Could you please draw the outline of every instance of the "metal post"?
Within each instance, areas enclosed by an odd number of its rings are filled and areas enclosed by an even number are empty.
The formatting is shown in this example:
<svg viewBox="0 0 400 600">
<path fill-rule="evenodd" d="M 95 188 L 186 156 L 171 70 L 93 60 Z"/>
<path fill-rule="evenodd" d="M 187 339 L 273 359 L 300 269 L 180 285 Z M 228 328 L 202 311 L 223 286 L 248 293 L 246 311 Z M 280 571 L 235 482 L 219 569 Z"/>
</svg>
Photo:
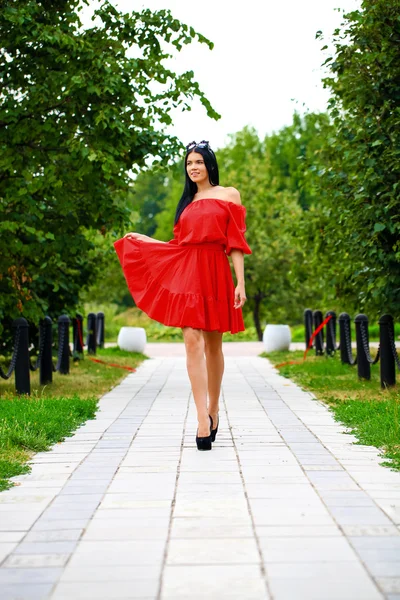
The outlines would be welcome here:
<svg viewBox="0 0 400 600">
<path fill-rule="evenodd" d="M 96 315 L 93 313 L 88 313 L 88 325 L 87 348 L 89 354 L 96 354 Z"/>
<path fill-rule="evenodd" d="M 368 318 L 365 314 L 360 314 L 355 317 L 356 336 L 357 350 L 357 356 L 358 378 L 363 379 L 370 380 L 371 377 L 370 372 L 370 364 L 367 358 L 364 343 L 368 346 L 369 351 Z M 363 328 L 365 339 L 363 339 L 362 330 Z"/>
<path fill-rule="evenodd" d="M 105 326 L 105 316 L 103 312 L 98 312 L 97 315 L 96 325 L 97 331 L 97 346 L 100 348 L 104 348 Z"/>
<path fill-rule="evenodd" d="M 313 314 L 311 309 L 305 309 L 304 314 L 305 335 L 305 339 L 306 349 L 308 348 L 310 340 L 312 335 L 313 329 Z"/>
<path fill-rule="evenodd" d="M 325 316 L 325 318 L 331 316 L 331 320 L 327 323 L 326 342 L 326 354 L 330 356 L 336 353 L 336 315 L 335 311 L 328 311 Z"/>
<path fill-rule="evenodd" d="M 73 350 L 74 354 L 82 354 L 82 356 L 84 352 L 83 345 L 83 317 L 80 313 L 76 313 L 76 317 L 72 319 L 73 331 Z"/>
<path fill-rule="evenodd" d="M 340 348 L 341 362 L 344 364 L 351 364 L 349 354 L 349 350 L 346 343 L 348 343 L 350 347 L 350 353 L 351 351 L 351 329 L 350 322 L 351 320 L 349 314 L 344 312 L 339 315 L 339 320 L 340 344 Z"/>
<path fill-rule="evenodd" d="M 52 319 L 47 315 L 43 320 L 40 321 L 39 332 L 39 345 L 42 349 L 42 354 L 40 364 L 40 384 L 45 385 L 51 383 L 53 378 L 52 347 Z"/>
<path fill-rule="evenodd" d="M 324 355 L 324 336 L 323 329 L 315 336 L 315 347 L 316 355 Z M 323 321 L 323 318 L 321 310 L 317 310 L 313 312 L 314 332 Z"/>
<path fill-rule="evenodd" d="M 70 320 L 67 315 L 61 315 L 58 319 L 58 339 L 60 360 L 59 367 L 59 374 L 69 374 L 70 361 L 69 358 L 70 353 L 69 342 L 69 330 Z"/>
<path fill-rule="evenodd" d="M 392 341 L 395 339 L 394 334 L 394 329 L 393 316 L 386 314 L 379 319 L 380 333 L 380 371 L 381 387 L 384 388 L 396 385 L 396 370 L 395 359 L 392 346 Z"/>
<path fill-rule="evenodd" d="M 14 340 L 17 340 L 18 346 L 15 367 L 15 385 L 17 394 L 26 394 L 30 395 L 30 377 L 29 354 L 29 326 L 27 320 L 21 317 L 14 320 L 13 323 L 13 328 L 15 328 L 15 333 Z"/>
</svg>

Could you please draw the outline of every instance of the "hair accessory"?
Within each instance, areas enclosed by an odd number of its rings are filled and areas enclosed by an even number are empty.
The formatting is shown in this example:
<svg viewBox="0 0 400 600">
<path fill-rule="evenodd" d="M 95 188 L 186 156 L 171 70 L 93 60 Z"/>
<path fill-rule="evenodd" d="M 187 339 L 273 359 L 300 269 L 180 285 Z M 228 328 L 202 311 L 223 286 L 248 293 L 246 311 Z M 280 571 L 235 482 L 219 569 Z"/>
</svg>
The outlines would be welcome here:
<svg viewBox="0 0 400 600">
<path fill-rule="evenodd" d="M 191 150 L 197 147 L 202 148 L 206 148 L 210 150 L 211 152 L 211 148 L 209 146 L 209 142 L 205 140 L 200 141 L 202 142 L 197 143 L 194 141 L 187 145 L 186 148 L 187 151 Z"/>
</svg>

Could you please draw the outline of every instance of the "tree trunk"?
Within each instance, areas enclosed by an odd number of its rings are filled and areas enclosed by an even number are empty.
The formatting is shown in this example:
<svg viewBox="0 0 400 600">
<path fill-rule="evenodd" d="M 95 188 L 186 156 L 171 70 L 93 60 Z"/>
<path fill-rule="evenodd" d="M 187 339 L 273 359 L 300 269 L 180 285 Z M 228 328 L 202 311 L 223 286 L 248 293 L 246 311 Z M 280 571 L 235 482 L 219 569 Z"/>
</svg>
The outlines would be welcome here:
<svg viewBox="0 0 400 600">
<path fill-rule="evenodd" d="M 259 341 L 262 341 L 263 334 L 260 323 L 260 306 L 262 298 L 262 294 L 256 294 L 254 297 L 253 319 L 257 333 Z"/>
</svg>

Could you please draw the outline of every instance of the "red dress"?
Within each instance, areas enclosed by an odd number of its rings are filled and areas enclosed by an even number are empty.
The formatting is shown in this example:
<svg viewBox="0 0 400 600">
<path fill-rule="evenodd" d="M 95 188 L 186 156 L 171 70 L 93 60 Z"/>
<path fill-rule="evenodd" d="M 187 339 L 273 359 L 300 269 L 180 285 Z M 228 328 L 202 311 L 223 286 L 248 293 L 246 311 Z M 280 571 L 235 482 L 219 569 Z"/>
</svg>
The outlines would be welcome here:
<svg viewBox="0 0 400 600">
<path fill-rule="evenodd" d="M 193 202 L 186 207 L 174 229 L 174 239 L 167 243 L 124 238 L 117 240 L 114 245 L 126 279 L 128 287 L 137 306 L 155 320 L 168 326 L 181 327 L 187 326 L 208 331 L 236 333 L 245 329 L 241 309 L 234 309 L 234 285 L 228 258 L 233 248 L 248 254 L 252 252 L 244 238 L 246 208 L 233 202 L 210 198 L 205 198 Z"/>
</svg>

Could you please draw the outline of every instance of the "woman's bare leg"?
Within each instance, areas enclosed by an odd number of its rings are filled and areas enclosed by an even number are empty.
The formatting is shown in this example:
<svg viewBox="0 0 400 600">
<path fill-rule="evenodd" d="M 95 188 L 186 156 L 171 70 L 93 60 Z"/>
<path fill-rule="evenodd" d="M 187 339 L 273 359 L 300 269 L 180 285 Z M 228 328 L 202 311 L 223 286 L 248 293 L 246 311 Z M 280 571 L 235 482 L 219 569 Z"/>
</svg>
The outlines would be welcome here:
<svg viewBox="0 0 400 600">
<path fill-rule="evenodd" d="M 210 433 L 210 423 L 208 415 L 207 400 L 207 371 L 204 353 L 204 343 L 203 332 L 200 330 L 187 327 L 182 328 L 186 351 L 186 361 L 188 373 L 192 388 L 193 395 L 197 411 L 198 423 L 198 437 L 207 437 Z"/>
<path fill-rule="evenodd" d="M 219 399 L 222 379 L 224 371 L 224 358 L 222 350 L 222 333 L 216 332 L 203 332 L 204 336 L 205 346 L 206 364 L 208 377 L 209 413 L 213 420 L 213 428 L 217 428 L 219 405 Z"/>
</svg>

